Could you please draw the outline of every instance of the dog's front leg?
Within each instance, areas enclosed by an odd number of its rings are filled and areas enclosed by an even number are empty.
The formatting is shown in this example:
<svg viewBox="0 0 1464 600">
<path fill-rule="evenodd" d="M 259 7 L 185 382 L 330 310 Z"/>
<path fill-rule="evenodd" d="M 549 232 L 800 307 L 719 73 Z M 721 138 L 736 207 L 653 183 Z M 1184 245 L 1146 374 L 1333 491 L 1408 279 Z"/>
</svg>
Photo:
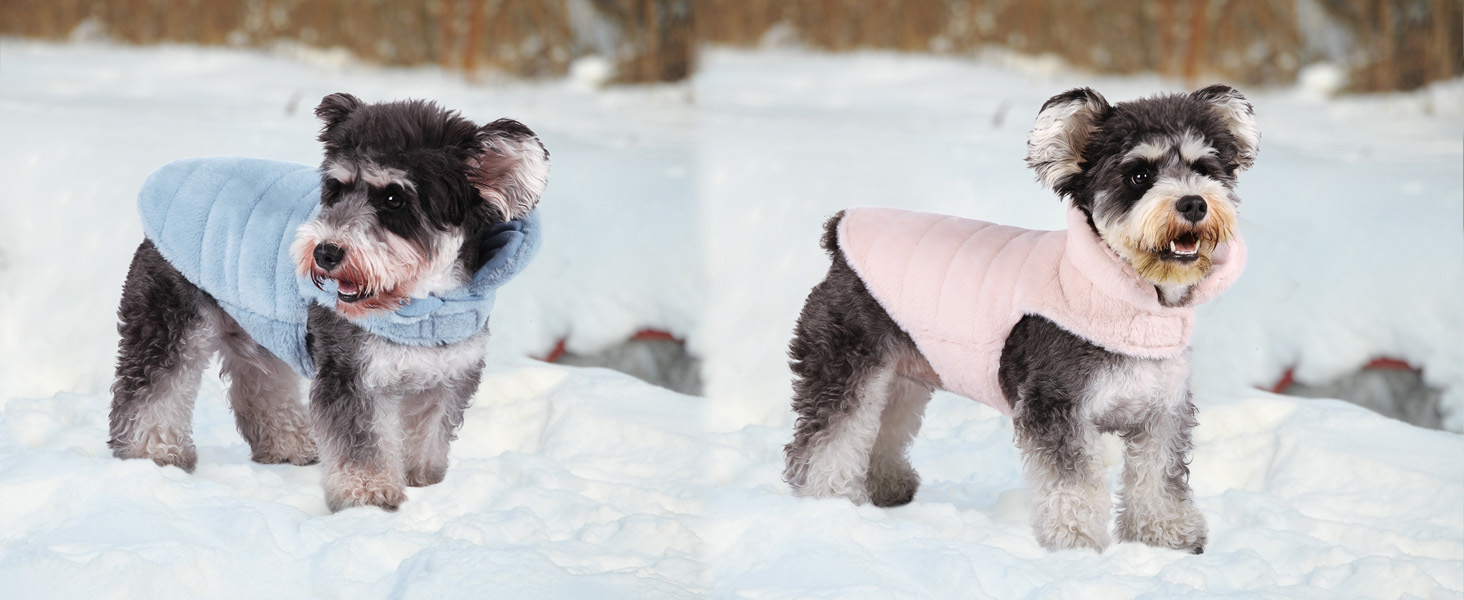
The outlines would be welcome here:
<svg viewBox="0 0 1464 600">
<path fill-rule="evenodd" d="M 353 506 L 374 505 L 393 512 L 406 500 L 402 455 L 402 441 L 399 411 L 400 399 L 368 387 L 360 378 L 350 357 L 329 356 L 318 364 L 318 373 L 311 390 L 311 405 L 313 428 L 325 471 L 323 481 L 328 505 L 333 512 Z"/>
<path fill-rule="evenodd" d="M 482 366 L 481 362 L 469 372 L 442 385 L 429 388 L 408 396 L 404 404 L 405 449 L 404 458 L 407 485 L 416 487 L 436 484 L 443 480 L 448 466 L 449 445 L 456 437 L 456 433 L 463 423 L 465 411 L 479 385 Z"/>
<path fill-rule="evenodd" d="M 1016 443 L 1023 455 L 1026 478 L 1032 490 L 1031 521 L 1037 541 L 1048 550 L 1088 548 L 1101 552 L 1110 544 L 1108 525 L 1112 502 L 1100 459 L 1100 433 L 1094 424 L 1078 417 L 1075 399 L 1063 400 L 1047 396 L 1037 400 L 1031 399 L 1020 404 L 1015 415 Z"/>
<path fill-rule="evenodd" d="M 1135 541 L 1154 546 L 1186 550 L 1197 554 L 1202 553 L 1207 536 L 1206 522 L 1193 501 L 1188 479 L 1188 458 L 1193 447 L 1191 432 L 1196 423 L 1196 408 L 1186 394 L 1183 399 L 1154 414 L 1123 434 L 1126 450 L 1122 489 L 1116 522 L 1116 534 L 1121 541 Z"/>
</svg>

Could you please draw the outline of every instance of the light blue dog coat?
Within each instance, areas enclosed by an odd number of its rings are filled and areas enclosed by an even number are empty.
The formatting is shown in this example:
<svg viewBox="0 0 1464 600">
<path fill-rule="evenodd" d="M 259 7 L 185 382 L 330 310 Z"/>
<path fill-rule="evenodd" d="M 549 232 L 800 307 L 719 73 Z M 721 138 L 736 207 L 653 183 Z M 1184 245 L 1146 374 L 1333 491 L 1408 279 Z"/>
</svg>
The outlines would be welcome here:
<svg viewBox="0 0 1464 600">
<path fill-rule="evenodd" d="M 321 290 L 299 273 L 290 249 L 297 229 L 319 211 L 321 179 L 318 169 L 305 165 L 257 159 L 227 157 L 184 159 L 167 164 L 149 176 L 138 197 L 145 234 L 170 264 L 207 293 L 258 342 L 308 379 L 316 373 L 305 343 L 307 314 L 311 302 L 334 308 L 337 296 L 336 283 L 329 280 Z M 541 234 L 536 210 L 525 217 L 496 226 L 481 240 L 486 262 L 469 284 L 437 297 L 414 298 L 394 313 L 374 314 L 351 322 L 391 341 L 412 345 L 438 345 L 463 341 L 485 327 L 499 287 L 525 268 L 536 252 Z"/>
</svg>

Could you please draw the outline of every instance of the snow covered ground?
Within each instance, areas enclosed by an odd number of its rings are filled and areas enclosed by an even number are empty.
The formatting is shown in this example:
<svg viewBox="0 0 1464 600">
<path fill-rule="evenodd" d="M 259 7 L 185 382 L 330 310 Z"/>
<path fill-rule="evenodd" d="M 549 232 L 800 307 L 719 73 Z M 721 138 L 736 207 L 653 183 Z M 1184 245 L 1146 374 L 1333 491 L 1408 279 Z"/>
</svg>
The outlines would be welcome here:
<svg viewBox="0 0 1464 600">
<path fill-rule="evenodd" d="M 816 244 L 821 219 L 843 206 L 877 204 L 954 213 L 1032 227 L 1060 227 L 1061 206 L 1021 167 L 1026 130 L 1043 99 L 1072 86 L 1091 85 L 1115 101 L 1176 87 L 1152 77 L 1102 77 L 1019 64 L 877 54 L 831 56 L 790 52 L 711 52 L 690 85 L 598 90 L 577 82 L 467 84 L 433 69 L 378 69 L 323 53 L 267 54 L 219 49 L 54 45 L 0 39 L 0 298 L 0 595 L 7 597 L 479 597 L 550 598 L 1017 597 L 1456 598 L 1464 596 L 1464 437 L 1419 429 L 1337 401 L 1288 398 L 1255 391 L 1293 365 L 1301 381 L 1325 381 L 1383 355 L 1408 360 L 1444 393 L 1447 428 L 1464 430 L 1464 81 L 1405 95 L 1327 100 L 1309 89 L 1248 90 L 1263 132 L 1260 160 L 1241 180 L 1242 228 L 1251 247 L 1250 271 L 1231 291 L 1203 309 L 1196 339 L 1196 395 L 1202 411 L 1191 479 L 1212 531 L 1205 555 L 1193 556 L 1128 544 L 1103 553 L 1043 552 L 1032 538 L 1010 421 L 985 406 L 941 393 L 911 454 L 926 483 L 912 505 L 890 510 L 790 497 L 778 476 L 791 422 L 784 348 L 802 298 L 827 265 Z M 553 154 L 554 170 L 544 204 L 547 242 L 535 265 L 500 294 L 489 369 L 441 485 L 415 490 L 397 514 L 359 508 L 329 515 L 319 485 L 319 468 L 253 464 L 224 404 L 222 382 L 206 374 L 194 424 L 201 457 L 196 474 L 110 458 L 104 445 L 118 291 L 132 249 L 142 237 L 132 199 L 146 173 L 172 158 L 226 153 L 316 162 L 314 102 L 337 90 L 372 100 L 429 96 L 479 121 L 510 115 L 535 128 Z M 593 353 L 648 326 L 673 332 L 705 361 L 706 396 L 676 395 L 617 373 L 537 363 L 561 337 L 572 352 Z"/>
</svg>

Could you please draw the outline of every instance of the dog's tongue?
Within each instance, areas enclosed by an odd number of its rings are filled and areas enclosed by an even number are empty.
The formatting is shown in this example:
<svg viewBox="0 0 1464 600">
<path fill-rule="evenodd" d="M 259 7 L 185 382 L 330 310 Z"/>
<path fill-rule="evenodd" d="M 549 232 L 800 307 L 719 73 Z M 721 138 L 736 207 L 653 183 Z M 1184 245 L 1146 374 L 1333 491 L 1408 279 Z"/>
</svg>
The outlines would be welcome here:
<svg viewBox="0 0 1464 600">
<path fill-rule="evenodd" d="M 1197 243 L 1192 241 L 1180 240 L 1176 240 L 1174 247 L 1175 251 L 1181 253 L 1192 253 L 1196 251 L 1197 247 Z"/>
<path fill-rule="evenodd" d="M 348 295 L 358 294 L 359 290 L 358 285 L 354 282 L 347 280 L 338 280 L 338 291 L 343 294 Z"/>
</svg>

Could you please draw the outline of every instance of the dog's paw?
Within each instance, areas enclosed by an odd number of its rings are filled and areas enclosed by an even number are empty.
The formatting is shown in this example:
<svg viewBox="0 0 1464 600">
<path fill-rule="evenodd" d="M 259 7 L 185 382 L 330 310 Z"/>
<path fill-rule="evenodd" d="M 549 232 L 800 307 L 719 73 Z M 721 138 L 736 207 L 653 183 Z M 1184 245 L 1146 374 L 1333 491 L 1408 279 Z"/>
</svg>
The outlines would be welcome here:
<svg viewBox="0 0 1464 600">
<path fill-rule="evenodd" d="M 333 513 L 348 508 L 358 506 L 375 506 L 387 511 L 396 511 L 407 499 L 403 482 L 381 474 L 361 471 L 348 470 L 343 472 L 327 474 L 325 483 L 327 504 Z"/>
<path fill-rule="evenodd" d="M 197 453 L 195 447 L 191 446 L 183 447 L 176 447 L 165 454 L 161 456 L 152 456 L 153 461 L 160 466 L 176 466 L 186 472 L 191 473 L 195 470 L 197 462 Z"/>
<path fill-rule="evenodd" d="M 117 458 L 126 459 L 150 459 L 160 467 L 175 466 L 191 474 L 195 470 L 197 462 L 197 455 L 196 448 L 190 443 L 181 444 L 160 442 L 156 441 L 149 443 L 116 448 L 113 453 Z"/>
<path fill-rule="evenodd" d="M 1065 523 L 1056 525 L 1047 529 L 1035 529 L 1037 540 L 1046 550 L 1053 551 L 1075 549 L 1089 549 L 1101 554 L 1111 543 L 1111 537 L 1105 529 L 1092 527 L 1085 524 Z"/>
<path fill-rule="evenodd" d="M 1104 551 L 1111 543 L 1108 525 L 1111 505 L 1106 488 L 1096 487 L 1089 489 L 1085 487 L 1080 489 L 1059 489 L 1037 499 L 1033 508 L 1032 523 L 1037 540 L 1042 546 L 1050 551 L 1085 548 L 1100 552 Z"/>
<path fill-rule="evenodd" d="M 315 464 L 319 462 L 319 451 L 313 439 L 307 431 L 300 431 L 290 435 L 276 435 L 266 442 L 252 448 L 251 460 L 263 464 L 280 464 L 287 463 L 299 466 Z"/>
<path fill-rule="evenodd" d="M 408 469 L 406 476 L 406 484 L 411 487 L 423 487 L 433 485 L 441 482 L 445 479 L 446 467 L 419 467 Z"/>
<path fill-rule="evenodd" d="M 828 481 L 821 480 L 798 485 L 791 485 L 792 494 L 797 497 L 816 498 L 844 498 L 856 505 L 870 504 L 870 497 L 862 481 L 846 485 L 833 485 Z"/>
<path fill-rule="evenodd" d="M 1165 511 L 1155 510 L 1138 511 L 1130 509 L 1122 510 L 1116 520 L 1116 533 L 1120 541 L 1144 543 L 1151 546 L 1181 550 L 1201 554 L 1207 541 L 1207 528 L 1205 520 L 1191 502 L 1186 502 L 1174 509 Z"/>
<path fill-rule="evenodd" d="M 886 466 L 885 468 L 872 468 L 866 480 L 866 486 L 870 502 L 876 506 L 883 507 L 902 506 L 912 501 L 920 484 L 919 474 L 906 463 Z"/>
</svg>

